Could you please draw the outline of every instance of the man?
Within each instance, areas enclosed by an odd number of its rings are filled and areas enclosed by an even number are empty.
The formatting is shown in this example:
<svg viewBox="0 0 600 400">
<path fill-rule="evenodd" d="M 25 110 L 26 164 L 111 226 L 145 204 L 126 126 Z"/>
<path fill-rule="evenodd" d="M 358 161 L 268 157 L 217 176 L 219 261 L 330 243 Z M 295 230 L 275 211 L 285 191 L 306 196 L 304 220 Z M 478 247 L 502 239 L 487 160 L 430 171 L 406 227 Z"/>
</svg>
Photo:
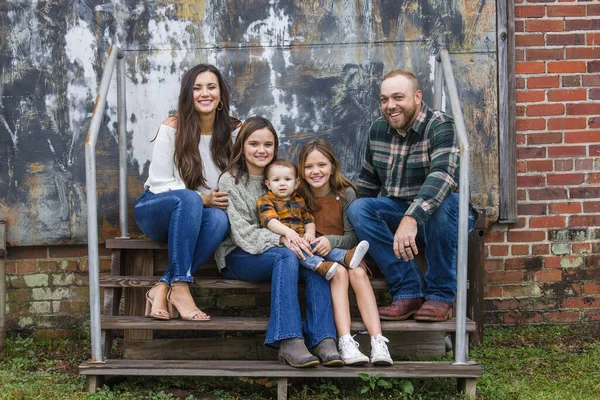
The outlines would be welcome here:
<svg viewBox="0 0 600 400">
<path fill-rule="evenodd" d="M 351 204 L 347 215 L 360 240 L 367 240 L 371 246 L 369 252 L 385 276 L 393 301 L 389 307 L 379 307 L 380 318 L 386 320 L 403 320 L 412 316 L 419 321 L 444 321 L 450 317 L 456 291 L 456 260 L 458 240 L 458 192 L 460 147 L 452 118 L 441 112 L 430 109 L 422 100 L 422 94 L 416 76 L 408 71 L 396 70 L 385 75 L 381 87 L 381 116 L 371 125 L 363 164 L 358 185 L 360 198 Z M 414 258 L 418 251 L 418 244 L 425 245 L 425 257 L 427 261 L 427 273 L 424 277 Z M 469 215 L 469 230 L 472 230 L 477 212 L 472 206 Z"/>
</svg>

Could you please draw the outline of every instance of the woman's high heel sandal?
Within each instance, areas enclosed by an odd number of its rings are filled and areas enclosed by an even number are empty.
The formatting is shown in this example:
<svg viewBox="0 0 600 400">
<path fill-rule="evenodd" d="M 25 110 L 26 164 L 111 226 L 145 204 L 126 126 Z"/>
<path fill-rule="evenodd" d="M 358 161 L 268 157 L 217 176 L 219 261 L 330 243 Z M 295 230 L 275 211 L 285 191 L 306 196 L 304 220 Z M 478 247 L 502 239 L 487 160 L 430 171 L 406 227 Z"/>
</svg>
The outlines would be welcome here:
<svg viewBox="0 0 600 400">
<path fill-rule="evenodd" d="M 164 282 L 159 282 L 151 289 L 147 291 L 145 297 L 146 297 L 145 314 L 143 314 L 147 317 L 152 318 L 160 320 L 169 320 L 172 314 L 171 309 L 172 309 L 171 305 L 167 301 L 167 306 L 168 310 L 162 309 L 154 306 L 154 299 L 150 298 L 149 293 L 155 288 L 160 285 L 167 286 Z"/>
<path fill-rule="evenodd" d="M 195 309 L 185 314 L 182 314 L 177 307 L 178 306 L 171 301 L 173 286 L 180 286 L 187 285 L 187 283 L 179 284 L 173 283 L 167 295 L 167 303 L 172 309 L 171 317 L 176 318 L 180 316 L 182 320 L 191 321 L 210 321 L 210 316 L 205 313 L 196 307 Z"/>
</svg>

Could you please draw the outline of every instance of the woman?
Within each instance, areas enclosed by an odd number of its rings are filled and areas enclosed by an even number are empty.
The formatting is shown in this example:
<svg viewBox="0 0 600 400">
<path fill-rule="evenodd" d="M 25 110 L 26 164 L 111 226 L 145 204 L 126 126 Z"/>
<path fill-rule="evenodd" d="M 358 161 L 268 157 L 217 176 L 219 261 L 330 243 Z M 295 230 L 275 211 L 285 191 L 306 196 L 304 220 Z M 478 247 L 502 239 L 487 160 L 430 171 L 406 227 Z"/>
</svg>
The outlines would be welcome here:
<svg viewBox="0 0 600 400">
<path fill-rule="evenodd" d="M 193 280 L 192 275 L 212 254 L 228 233 L 228 220 L 225 211 L 228 205 L 228 193 L 216 187 L 220 173 L 226 166 L 232 149 L 232 126 L 237 120 L 229 117 L 229 95 L 227 85 L 218 69 L 211 65 L 199 64 L 187 71 L 182 79 L 176 116 L 167 118 L 160 127 L 156 137 L 144 194 L 139 198 L 134 208 L 135 219 L 143 232 L 155 241 L 168 242 L 169 265 L 157 285 L 146 293 L 146 316 L 161 320 L 176 319 L 178 312 L 184 320 L 201 321 L 210 320 L 209 316 L 197 308 L 190 292 L 189 285 Z"/>
<path fill-rule="evenodd" d="M 260 117 L 251 117 L 242 125 L 238 138 L 234 145 L 229 165 L 219 180 L 219 187 L 229 193 L 229 205 L 227 209 L 231 230 L 230 234 L 217 250 L 215 257 L 221 273 L 227 278 L 255 282 L 271 282 L 271 306 L 269 323 L 266 334 L 265 345 L 279 348 L 279 360 L 295 367 L 308 367 L 318 365 L 319 359 L 327 366 L 342 366 L 343 362 L 337 351 L 335 341 L 336 334 L 328 282 L 314 271 L 298 267 L 298 257 L 303 257 L 301 249 L 312 255 L 306 243 L 298 245 L 291 244 L 285 237 L 260 227 L 256 203 L 257 199 L 267 193 L 263 175 L 265 167 L 277 157 L 278 139 L 275 130 L 269 121 Z M 306 320 L 302 322 L 298 297 L 298 283 L 299 277 L 305 282 L 307 303 Z M 308 351 L 307 346 L 312 349 L 312 354 Z"/>
</svg>

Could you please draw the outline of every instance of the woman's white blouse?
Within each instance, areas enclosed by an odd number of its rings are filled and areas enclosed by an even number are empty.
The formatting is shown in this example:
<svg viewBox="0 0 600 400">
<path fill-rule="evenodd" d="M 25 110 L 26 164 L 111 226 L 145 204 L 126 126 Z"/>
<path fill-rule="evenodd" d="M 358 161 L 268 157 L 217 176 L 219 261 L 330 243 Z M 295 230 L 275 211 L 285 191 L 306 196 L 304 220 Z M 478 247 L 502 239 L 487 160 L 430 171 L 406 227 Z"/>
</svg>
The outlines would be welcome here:
<svg viewBox="0 0 600 400">
<path fill-rule="evenodd" d="M 151 161 L 149 169 L 149 175 L 144 185 L 145 189 L 149 189 L 152 193 L 156 194 L 174 190 L 186 189 L 185 185 L 175 165 L 174 157 L 175 145 L 175 137 L 176 129 L 163 124 L 161 124 L 156 138 L 154 144 Z M 195 188 L 197 193 L 209 194 L 217 184 L 221 171 L 213 161 L 210 152 L 210 143 L 213 135 L 200 135 L 199 149 L 203 165 L 203 170 L 207 185 L 210 189 L 202 187 Z M 232 141 L 237 136 L 238 130 L 235 130 L 232 134 Z"/>
</svg>

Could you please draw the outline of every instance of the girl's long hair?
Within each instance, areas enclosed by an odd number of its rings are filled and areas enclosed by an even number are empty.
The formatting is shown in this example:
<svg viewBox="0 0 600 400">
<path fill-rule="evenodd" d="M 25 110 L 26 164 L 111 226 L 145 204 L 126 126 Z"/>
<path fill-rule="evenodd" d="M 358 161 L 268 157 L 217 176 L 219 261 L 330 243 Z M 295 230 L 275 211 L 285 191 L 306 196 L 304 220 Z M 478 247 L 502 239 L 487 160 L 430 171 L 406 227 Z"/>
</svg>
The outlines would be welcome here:
<svg viewBox="0 0 600 400">
<path fill-rule="evenodd" d="M 225 169 L 232 150 L 231 132 L 240 121 L 229 116 L 229 90 L 226 82 L 217 68 L 207 64 L 198 64 L 186 72 L 182 78 L 177 111 L 177 129 L 175 137 L 175 145 L 174 162 L 187 188 L 193 190 L 201 186 L 208 189 L 203 171 L 203 165 L 198 146 L 201 132 L 200 121 L 194 106 L 193 86 L 198 74 L 208 71 L 216 75 L 219 85 L 221 109 L 216 110 L 210 149 L 212 160 L 221 171 Z"/>
<path fill-rule="evenodd" d="M 341 169 L 340 162 L 330 144 L 325 139 L 316 139 L 308 142 L 304 144 L 300 151 L 298 159 L 298 174 L 300 179 L 299 194 L 305 199 L 307 206 L 310 211 L 318 211 L 320 207 L 317 202 L 311 188 L 306 179 L 305 172 L 306 159 L 310 153 L 316 150 L 325 156 L 330 162 L 332 166 L 331 175 L 329 181 L 331 187 L 337 196 L 343 196 L 347 188 L 352 188 L 358 196 L 358 190 L 356 186 L 341 173 Z"/>
<path fill-rule="evenodd" d="M 235 183 L 238 184 L 241 178 L 249 176 L 244 155 L 244 146 L 251 134 L 260 129 L 266 128 L 274 135 L 274 147 L 273 160 L 277 159 L 279 143 L 277 134 L 271 122 L 265 118 L 257 116 L 246 119 L 240 128 L 240 130 L 232 150 L 228 165 L 223 171 L 223 173 L 228 172 L 235 178 Z"/>
</svg>

